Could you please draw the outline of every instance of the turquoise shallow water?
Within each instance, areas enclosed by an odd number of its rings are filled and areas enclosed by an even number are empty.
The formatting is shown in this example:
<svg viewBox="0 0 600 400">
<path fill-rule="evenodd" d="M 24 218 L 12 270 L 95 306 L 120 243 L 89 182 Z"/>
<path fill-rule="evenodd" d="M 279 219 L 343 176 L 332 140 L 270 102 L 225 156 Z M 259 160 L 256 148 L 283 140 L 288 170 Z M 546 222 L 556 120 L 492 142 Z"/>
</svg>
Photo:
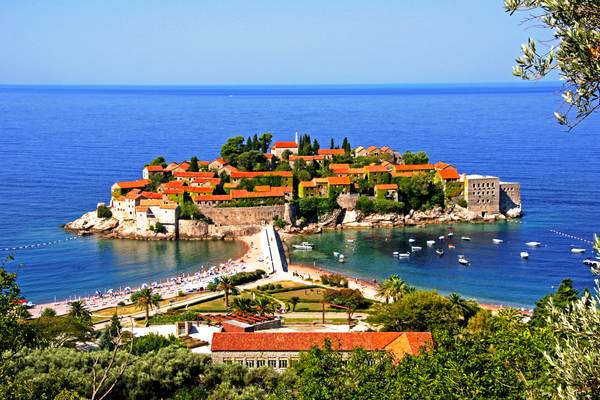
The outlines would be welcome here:
<svg viewBox="0 0 600 400">
<path fill-rule="evenodd" d="M 292 139 L 295 131 L 306 132 L 328 144 L 330 137 L 348 137 L 353 145 L 389 145 L 398 150 L 426 150 L 434 161 L 441 160 L 454 164 L 462 172 L 491 174 L 522 183 L 522 199 L 527 214 L 521 225 L 471 226 L 473 240 L 464 251 L 474 263 L 468 270 L 459 269 L 450 256 L 438 261 L 426 252 L 405 265 L 390 257 L 392 251 L 402 246 L 402 238 L 368 238 L 378 230 L 342 235 L 365 235 L 360 257 L 349 256 L 344 268 L 353 268 L 363 276 L 380 278 L 398 271 L 412 284 L 505 302 L 529 304 L 567 276 L 574 277 L 576 287 L 592 286 L 592 277 L 579 259 L 568 252 L 570 241 L 549 232 L 554 228 L 589 240 L 600 228 L 600 117 L 593 117 L 568 134 L 550 116 L 560 102 L 559 85 L 481 85 L 194 87 L 0 87 L 0 201 L 0 257 L 12 253 L 24 267 L 17 269 L 24 294 L 34 301 L 68 296 L 168 276 L 231 257 L 241 249 L 229 242 L 156 243 L 101 240 L 91 237 L 12 252 L 11 248 L 69 238 L 59 226 L 109 199 L 110 185 L 116 181 L 139 178 L 143 164 L 160 154 L 171 160 L 182 160 L 194 155 L 206 160 L 217 157 L 221 144 L 231 135 L 270 131 L 280 140 Z M 526 264 L 517 259 L 522 241 L 535 240 L 546 243 Z M 490 236 L 504 234 L 507 244 L 498 250 L 489 245 Z M 339 247 L 337 233 L 322 236 L 326 246 Z M 322 259 L 325 266 L 332 260 Z"/>
</svg>

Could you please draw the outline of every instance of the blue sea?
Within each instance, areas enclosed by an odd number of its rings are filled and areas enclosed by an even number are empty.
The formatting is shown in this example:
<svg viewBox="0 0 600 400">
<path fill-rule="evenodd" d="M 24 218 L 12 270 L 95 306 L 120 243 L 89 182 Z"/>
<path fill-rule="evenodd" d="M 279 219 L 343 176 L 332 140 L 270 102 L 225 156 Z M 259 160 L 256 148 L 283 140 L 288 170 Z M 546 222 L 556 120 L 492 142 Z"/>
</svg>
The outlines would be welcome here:
<svg viewBox="0 0 600 400">
<path fill-rule="evenodd" d="M 467 268 L 457 266 L 453 255 L 435 258 L 430 249 L 402 263 L 390 256 L 393 251 L 402 250 L 409 235 L 424 241 L 446 231 L 441 227 L 412 230 L 376 230 L 329 233 L 309 238 L 323 246 L 322 255 L 296 255 L 293 259 L 351 272 L 375 280 L 397 272 L 414 285 L 499 303 L 529 306 L 557 285 L 564 276 L 573 278 L 577 288 L 592 287 L 593 278 L 581 260 L 592 253 L 590 244 L 550 232 L 555 229 L 589 241 L 600 228 L 600 120 L 596 115 L 569 132 L 555 122 L 551 113 L 561 104 L 559 84 L 483 84 L 479 85 L 299 86 L 115 87 L 0 86 L 0 225 L 0 256 L 14 255 L 16 260 L 9 268 L 17 271 L 24 295 L 36 302 L 60 298 L 173 276 L 238 255 L 243 247 L 232 242 L 139 242 L 86 237 L 73 240 L 59 226 L 109 200 L 110 186 L 114 181 L 140 178 L 142 166 L 159 154 L 170 160 L 183 160 L 195 155 L 207 161 L 218 156 L 221 144 L 230 136 L 272 132 L 278 140 L 292 140 L 295 132 L 308 133 L 327 144 L 331 137 L 348 137 L 352 145 L 389 145 L 398 150 L 426 151 L 432 160 L 453 163 L 461 172 L 490 174 L 521 183 L 525 216 L 520 223 L 454 227 L 474 237 L 472 243 L 460 243 L 460 249 L 473 263 Z M 545 246 L 531 251 L 531 258 L 525 263 L 517 256 L 525 241 L 541 241 Z M 330 249 L 344 249 L 348 262 L 338 264 L 328 255 Z M 586 247 L 586 256 L 574 256 L 569 251 L 570 244 Z M 505 238 L 504 246 L 492 246 L 491 237 Z M 346 249 L 349 239 L 355 239 L 355 249 Z"/>
</svg>

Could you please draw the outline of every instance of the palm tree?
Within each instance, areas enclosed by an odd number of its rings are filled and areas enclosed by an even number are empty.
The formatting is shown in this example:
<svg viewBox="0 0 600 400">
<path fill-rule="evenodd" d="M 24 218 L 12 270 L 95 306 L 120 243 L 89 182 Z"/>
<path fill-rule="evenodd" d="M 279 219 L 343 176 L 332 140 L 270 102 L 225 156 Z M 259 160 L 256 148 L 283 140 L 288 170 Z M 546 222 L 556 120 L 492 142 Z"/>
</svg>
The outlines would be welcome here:
<svg viewBox="0 0 600 400">
<path fill-rule="evenodd" d="M 394 302 L 410 291 L 410 288 L 406 282 L 397 275 L 392 275 L 380 283 L 378 290 L 378 296 L 379 296 L 385 299 L 386 304 L 389 303 L 389 299 L 392 299 Z"/>
<path fill-rule="evenodd" d="M 255 308 L 255 304 L 253 300 L 249 298 L 245 297 L 237 297 L 232 300 L 231 306 L 228 308 L 231 310 L 240 313 L 252 313 L 256 312 Z"/>
<path fill-rule="evenodd" d="M 300 300 L 301 299 L 297 296 L 292 296 L 294 297 L 290 297 L 289 302 L 290 303 L 292 307 L 292 311 L 295 311 L 295 309 Z"/>
<path fill-rule="evenodd" d="M 265 296 L 261 296 L 256 299 L 254 303 L 255 310 L 261 315 L 268 314 L 274 314 L 275 310 L 275 303 L 270 299 Z"/>
<path fill-rule="evenodd" d="M 92 319 L 91 317 L 91 313 L 82 301 L 74 301 L 69 304 L 70 308 L 68 314 L 73 318 L 85 325 L 91 324 Z"/>
<path fill-rule="evenodd" d="M 145 310 L 145 323 L 147 327 L 149 323 L 149 310 L 155 308 L 159 308 L 160 302 L 162 299 L 159 293 L 153 293 L 152 288 L 144 288 L 136 292 L 131 295 L 131 301 L 135 304 L 137 308 Z"/>
<path fill-rule="evenodd" d="M 462 298 L 459 294 L 455 293 L 451 293 L 448 297 L 448 299 L 453 306 L 458 310 L 462 317 L 465 322 L 474 315 L 476 314 L 479 308 L 478 304 L 476 302 Z"/>
<path fill-rule="evenodd" d="M 225 297 L 226 306 L 229 307 L 229 293 L 234 294 L 234 295 L 238 293 L 238 289 L 237 288 L 234 284 L 231 278 L 227 276 L 221 276 L 220 278 L 219 276 L 219 281 L 217 287 L 218 290 L 220 290 L 224 291 Z"/>
</svg>

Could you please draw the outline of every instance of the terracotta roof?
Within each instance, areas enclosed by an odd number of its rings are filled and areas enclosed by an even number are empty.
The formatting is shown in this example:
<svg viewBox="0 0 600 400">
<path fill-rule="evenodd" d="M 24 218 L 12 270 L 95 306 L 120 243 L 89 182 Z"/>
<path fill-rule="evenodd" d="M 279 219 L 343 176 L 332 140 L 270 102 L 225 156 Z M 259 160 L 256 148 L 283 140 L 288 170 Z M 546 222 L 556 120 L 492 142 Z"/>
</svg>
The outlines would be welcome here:
<svg viewBox="0 0 600 400">
<path fill-rule="evenodd" d="M 365 168 L 367 172 L 374 172 L 372 173 L 381 172 L 389 172 L 388 169 L 381 165 L 368 165 L 370 166 L 366 166 Z"/>
<path fill-rule="evenodd" d="M 245 190 L 231 190 L 230 194 L 231 194 L 232 199 L 245 198 L 253 198 L 276 197 L 281 197 L 284 195 L 283 192 L 279 191 L 257 192 L 249 192 Z"/>
<path fill-rule="evenodd" d="M 166 188 L 184 187 L 184 182 L 180 181 L 170 181 L 162 184 L 163 187 Z"/>
<path fill-rule="evenodd" d="M 346 163 L 331 163 L 330 162 L 329 167 L 331 170 L 336 169 L 346 169 L 350 168 L 350 164 Z"/>
<path fill-rule="evenodd" d="M 266 192 L 271 191 L 271 186 L 267 185 L 258 185 L 254 187 L 254 191 L 257 192 Z"/>
<path fill-rule="evenodd" d="M 162 199 L 162 194 L 158 193 L 157 193 L 146 191 L 142 192 L 141 195 L 147 199 Z"/>
<path fill-rule="evenodd" d="M 390 173 L 393 178 L 396 177 L 411 177 L 416 175 L 421 172 L 417 171 L 408 171 L 396 172 L 394 171 Z"/>
<path fill-rule="evenodd" d="M 179 187 L 181 188 L 168 188 L 164 190 L 164 194 L 169 195 L 174 195 L 183 194 L 187 188 Z"/>
<path fill-rule="evenodd" d="M 298 147 L 297 143 L 287 141 L 289 142 L 275 142 L 273 148 L 296 148 Z"/>
<path fill-rule="evenodd" d="M 155 199 L 143 199 L 145 200 L 141 200 L 140 205 L 143 206 L 160 206 L 165 203 L 164 202 L 163 200 Z"/>
<path fill-rule="evenodd" d="M 116 182 L 116 184 L 119 188 L 124 189 L 142 188 L 149 184 L 150 184 L 151 181 L 147 179 L 140 179 L 142 180 L 128 181 L 120 182 Z"/>
<path fill-rule="evenodd" d="M 391 150 L 389 146 L 384 146 L 379 150 L 384 151 Z"/>
<path fill-rule="evenodd" d="M 226 194 L 224 195 L 201 195 L 194 197 L 194 201 L 196 202 L 207 201 L 222 201 L 231 200 L 231 195 Z"/>
<path fill-rule="evenodd" d="M 345 150 L 343 149 L 319 149 L 318 154 L 321 155 L 343 155 L 345 154 Z"/>
<path fill-rule="evenodd" d="M 331 168 L 330 166 L 330 170 L 335 174 L 348 174 L 350 169 L 351 168 Z"/>
<path fill-rule="evenodd" d="M 451 165 L 441 161 L 434 164 L 435 169 L 439 169 L 437 170 L 448 168 L 446 167 L 451 167 L 449 166 Z"/>
<path fill-rule="evenodd" d="M 216 185 L 220 183 L 220 178 L 193 178 L 192 181 L 197 184 L 200 183 L 209 183 L 212 185 Z"/>
<path fill-rule="evenodd" d="M 209 164 L 209 162 L 207 161 L 198 161 L 198 164 L 204 166 L 208 166 Z"/>
<path fill-rule="evenodd" d="M 232 178 L 252 178 L 266 176 L 272 176 L 291 177 L 293 176 L 291 171 L 266 171 L 250 172 L 246 172 L 238 171 L 236 172 L 232 172 L 231 175 Z"/>
<path fill-rule="evenodd" d="M 372 145 L 373 146 L 369 146 L 366 150 L 369 152 L 371 152 L 378 149 L 376 146 Z"/>
<path fill-rule="evenodd" d="M 393 190 L 398 189 L 398 185 L 394 183 L 389 183 L 391 184 L 378 184 L 374 186 L 374 189 L 377 190 Z"/>
<path fill-rule="evenodd" d="M 187 187 L 183 188 L 183 191 L 191 193 L 208 193 L 212 194 L 213 188 L 211 187 Z"/>
<path fill-rule="evenodd" d="M 314 346 L 322 346 L 325 340 L 329 339 L 332 343 L 332 347 L 339 351 L 350 351 L 359 347 L 368 351 L 385 350 L 387 346 L 402 336 L 406 337 L 412 354 L 417 354 L 421 347 L 432 342 L 431 333 L 427 332 L 279 332 L 239 333 L 235 332 L 227 333 L 218 332 L 213 334 L 211 351 L 307 351 Z"/>
<path fill-rule="evenodd" d="M 226 188 L 234 188 L 238 187 L 238 184 L 236 183 L 230 182 L 226 182 L 228 183 L 224 183 L 223 187 Z"/>
<path fill-rule="evenodd" d="M 323 155 L 296 155 L 292 154 L 289 158 L 290 161 L 295 161 L 301 159 L 305 161 L 310 161 L 321 160 L 325 159 Z"/>
<path fill-rule="evenodd" d="M 199 172 L 174 172 L 173 175 L 175 177 L 179 177 L 198 178 L 211 178 L 215 176 L 214 172 L 210 172 L 210 171 L 206 172 L 203 171 Z"/>
<path fill-rule="evenodd" d="M 331 185 L 350 185 L 351 182 L 349 177 L 345 176 L 341 176 L 343 177 L 328 177 L 327 179 L 327 183 Z"/>
<path fill-rule="evenodd" d="M 170 203 L 166 203 L 162 205 L 161 204 L 160 208 L 165 209 L 175 209 L 179 207 L 179 205 L 177 204 Z"/>
<path fill-rule="evenodd" d="M 182 170 L 187 171 L 189 168 L 190 164 L 186 162 L 182 162 L 184 163 L 179 164 L 177 168 L 184 169 Z"/>
<path fill-rule="evenodd" d="M 166 168 L 165 166 L 165 171 L 171 171 L 179 166 L 178 165 L 178 164 L 174 162 L 172 162 L 168 164 Z"/>
<path fill-rule="evenodd" d="M 437 171 L 441 179 L 446 180 L 455 179 L 459 179 L 460 177 L 457 170 L 455 168 L 449 167 L 448 168 L 440 170 Z"/>
<path fill-rule="evenodd" d="M 136 206 L 135 209 L 136 212 L 146 212 L 148 211 L 148 207 L 146 206 Z"/>
<path fill-rule="evenodd" d="M 400 172 L 402 171 L 406 171 L 433 170 L 434 166 L 431 164 L 414 164 L 410 165 L 397 165 L 394 167 L 396 171 Z"/>
<path fill-rule="evenodd" d="M 363 168 L 349 168 L 348 170 L 348 174 L 364 174 L 365 172 L 364 166 Z"/>
<path fill-rule="evenodd" d="M 299 186 L 304 187 L 316 187 L 317 185 L 315 181 L 303 181 L 299 183 Z"/>
<path fill-rule="evenodd" d="M 131 200 L 135 200 L 141 197 L 142 197 L 141 192 L 139 189 L 133 189 L 124 196 L 127 199 Z"/>
<path fill-rule="evenodd" d="M 150 172 L 161 172 L 164 170 L 162 166 L 163 165 L 148 165 L 143 168 Z"/>
<path fill-rule="evenodd" d="M 283 186 L 279 187 L 271 187 L 271 189 L 273 192 L 290 193 L 292 192 L 292 188 L 288 186 Z"/>
</svg>

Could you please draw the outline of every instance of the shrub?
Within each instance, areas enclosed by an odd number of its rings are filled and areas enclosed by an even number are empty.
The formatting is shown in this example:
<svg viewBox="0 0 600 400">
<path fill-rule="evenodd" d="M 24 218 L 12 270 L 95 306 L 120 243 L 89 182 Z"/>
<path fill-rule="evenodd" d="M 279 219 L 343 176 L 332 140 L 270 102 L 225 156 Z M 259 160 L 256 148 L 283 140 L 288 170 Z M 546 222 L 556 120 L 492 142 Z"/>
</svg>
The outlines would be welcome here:
<svg viewBox="0 0 600 400">
<path fill-rule="evenodd" d="M 172 334 L 167 337 L 159 334 L 153 333 L 148 334 L 135 339 L 132 346 L 132 350 L 133 354 L 137 355 L 141 355 L 152 351 L 156 351 L 162 348 L 174 345 L 179 347 L 183 346 L 182 342 L 178 339 Z"/>
<path fill-rule="evenodd" d="M 261 278 L 265 273 L 265 271 L 260 269 L 255 271 L 249 272 L 241 272 L 234 274 L 231 278 L 232 284 L 237 286 L 243 284 L 255 281 Z"/>
<path fill-rule="evenodd" d="M 463 198 L 462 198 L 457 201 L 457 203 L 458 205 L 464 208 L 466 208 L 468 204 L 467 205 L 467 201 Z"/>
<path fill-rule="evenodd" d="M 274 226 L 280 229 L 283 229 L 287 224 L 287 222 L 282 218 L 278 215 L 277 215 L 273 218 L 273 222 Z"/>
<path fill-rule="evenodd" d="M 100 205 L 97 209 L 97 217 L 100 218 L 111 218 L 112 216 L 112 212 L 109 208 L 104 205 Z"/>
<path fill-rule="evenodd" d="M 155 226 L 154 227 L 154 232 L 159 233 L 166 233 L 167 231 L 166 227 L 160 222 L 157 222 Z"/>
</svg>

